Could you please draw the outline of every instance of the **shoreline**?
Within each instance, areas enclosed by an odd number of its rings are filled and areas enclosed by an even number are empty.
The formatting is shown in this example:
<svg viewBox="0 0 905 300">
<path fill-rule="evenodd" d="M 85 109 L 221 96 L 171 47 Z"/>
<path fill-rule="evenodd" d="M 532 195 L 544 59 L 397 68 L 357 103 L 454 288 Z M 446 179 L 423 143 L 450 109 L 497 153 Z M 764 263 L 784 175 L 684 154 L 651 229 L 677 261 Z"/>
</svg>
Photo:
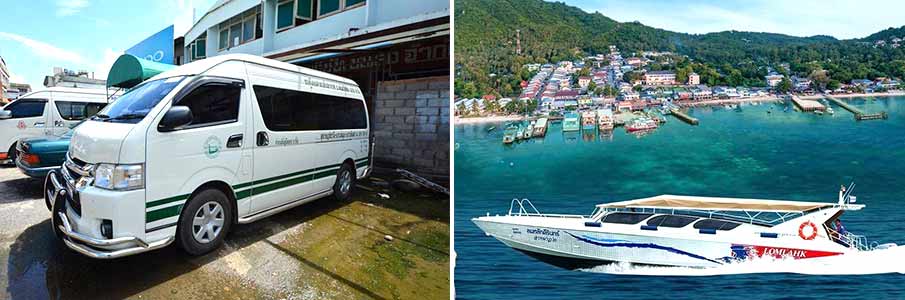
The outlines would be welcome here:
<svg viewBox="0 0 905 300">
<path fill-rule="evenodd" d="M 822 99 L 826 97 L 843 98 L 871 97 L 884 97 L 901 96 L 905 96 L 905 91 L 893 91 L 895 92 L 871 93 L 863 93 L 841 94 L 828 94 L 830 95 L 823 94 L 819 94 L 807 96 L 799 96 L 800 99 L 807 100 L 813 100 Z"/>
<path fill-rule="evenodd" d="M 777 102 L 782 101 L 782 98 L 777 97 L 773 96 L 765 96 L 761 97 L 741 98 L 729 99 L 709 100 L 705 101 L 684 103 L 679 106 L 688 107 L 706 106 L 713 105 L 736 104 L 750 102 Z"/>
<path fill-rule="evenodd" d="M 780 102 L 785 100 L 780 96 L 773 96 L 769 96 L 746 98 L 723 99 L 684 103 L 680 104 L 681 107 L 689 107 L 712 106 L 730 104 L 737 104 L 753 102 Z M 496 116 L 472 117 L 464 117 L 456 116 L 453 121 L 453 125 L 466 124 L 497 123 L 526 120 L 530 118 L 522 115 L 498 115 Z M 905 96 L 905 91 L 893 91 L 895 92 L 873 93 L 833 94 L 828 95 L 822 94 L 818 94 L 807 96 L 797 96 L 801 99 L 806 100 L 817 100 L 829 97 L 839 98 L 878 97 L 884 97 Z"/>
<path fill-rule="evenodd" d="M 518 121 L 523 120 L 527 117 L 520 115 L 507 115 L 503 116 L 497 116 L 475 117 L 465 117 L 455 116 L 453 124 L 457 125 L 462 124 L 470 124 L 491 123 L 495 123 L 513 121 Z"/>
</svg>

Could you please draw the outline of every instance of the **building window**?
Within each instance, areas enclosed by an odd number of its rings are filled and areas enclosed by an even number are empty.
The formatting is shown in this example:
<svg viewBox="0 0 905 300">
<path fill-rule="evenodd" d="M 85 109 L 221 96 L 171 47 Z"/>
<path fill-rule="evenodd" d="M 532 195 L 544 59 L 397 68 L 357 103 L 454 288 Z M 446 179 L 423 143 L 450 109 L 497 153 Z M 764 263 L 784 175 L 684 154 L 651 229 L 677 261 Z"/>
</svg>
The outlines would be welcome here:
<svg viewBox="0 0 905 300">
<path fill-rule="evenodd" d="M 313 0 L 296 0 L 297 5 L 296 6 L 296 18 L 309 21 L 313 20 Z"/>
<path fill-rule="evenodd" d="M 222 28 L 219 34 L 219 42 L 218 40 L 219 46 L 219 50 L 224 50 L 228 48 L 229 46 L 228 40 L 229 32 L 228 28 L 224 28 L 223 30 Z"/>
<path fill-rule="evenodd" d="M 218 45 L 221 51 L 233 47 L 249 42 L 262 37 L 263 32 L 260 28 L 260 15 L 259 6 L 257 6 L 229 19 L 219 25 L 219 38 Z"/>
<path fill-rule="evenodd" d="M 328 16 L 349 9 L 364 5 L 366 2 L 366 0 L 318 0 L 318 18 Z"/>
<path fill-rule="evenodd" d="M 206 58 L 206 38 L 200 38 L 202 39 L 197 39 L 195 42 L 195 58 L 201 59 Z"/>
<path fill-rule="evenodd" d="M 277 6 L 277 30 L 280 30 L 292 27 L 294 24 L 294 8 L 293 1 L 289 1 L 287 2 L 279 3 Z"/>
<path fill-rule="evenodd" d="M 313 21 L 317 19 L 339 13 L 346 10 L 363 6 L 366 4 L 367 0 L 283 0 L 277 3 L 276 12 L 276 30 L 281 31 Z"/>
<path fill-rule="evenodd" d="M 206 33 L 200 36 L 186 46 L 187 54 L 189 58 L 188 60 L 189 62 L 194 61 L 200 59 L 206 58 Z"/>
</svg>

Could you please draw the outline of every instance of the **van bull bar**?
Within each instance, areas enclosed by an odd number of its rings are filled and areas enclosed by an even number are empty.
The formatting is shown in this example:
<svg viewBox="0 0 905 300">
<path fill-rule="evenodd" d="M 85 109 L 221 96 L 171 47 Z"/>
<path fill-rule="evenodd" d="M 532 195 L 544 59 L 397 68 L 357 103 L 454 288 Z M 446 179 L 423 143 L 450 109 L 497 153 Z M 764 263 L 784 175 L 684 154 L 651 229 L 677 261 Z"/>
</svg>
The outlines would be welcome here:
<svg viewBox="0 0 905 300">
<path fill-rule="evenodd" d="M 78 212 L 73 207 L 80 207 L 78 196 L 79 188 L 91 183 L 91 178 L 84 178 L 88 174 L 87 170 L 78 167 L 68 157 L 62 168 L 50 171 L 45 179 L 44 188 L 45 201 L 52 214 L 52 226 L 66 246 L 75 251 L 90 257 L 102 259 L 111 259 L 153 250 L 167 246 L 174 241 L 176 237 L 171 237 L 162 240 L 149 243 L 132 236 L 103 239 L 95 238 L 78 232 L 72 225 L 66 211 Z M 80 172 L 79 183 L 69 172 Z"/>
</svg>

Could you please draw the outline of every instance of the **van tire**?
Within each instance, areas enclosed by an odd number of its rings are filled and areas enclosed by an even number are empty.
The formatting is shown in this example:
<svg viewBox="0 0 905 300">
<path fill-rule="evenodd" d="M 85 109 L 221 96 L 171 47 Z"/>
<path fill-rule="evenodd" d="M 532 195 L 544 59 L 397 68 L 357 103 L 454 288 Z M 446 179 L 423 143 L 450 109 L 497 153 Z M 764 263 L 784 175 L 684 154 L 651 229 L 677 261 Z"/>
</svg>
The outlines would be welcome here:
<svg viewBox="0 0 905 300">
<path fill-rule="evenodd" d="M 229 232 L 232 222 L 232 208 L 229 198 L 221 191 L 217 189 L 209 188 L 194 194 L 183 208 L 178 222 L 177 231 L 177 239 L 178 243 L 183 250 L 191 255 L 198 256 L 214 250 L 221 246 L 225 237 Z M 196 214 L 201 214 L 201 217 L 207 219 L 212 218 L 221 220 L 219 231 L 214 230 L 216 235 L 213 239 L 209 239 L 208 234 L 202 233 L 209 240 L 206 242 L 198 241 L 193 233 L 197 230 L 204 230 L 202 226 L 196 226 L 193 223 Z M 199 210 L 207 204 L 207 209 L 219 207 L 219 212 L 207 216 L 205 211 Z"/>
<path fill-rule="evenodd" d="M 336 177 L 336 180 L 333 186 L 333 195 L 336 201 L 345 201 L 349 200 L 351 196 L 352 190 L 355 184 L 355 179 L 356 175 L 353 167 L 348 163 L 344 163 L 339 170 Z"/>
</svg>

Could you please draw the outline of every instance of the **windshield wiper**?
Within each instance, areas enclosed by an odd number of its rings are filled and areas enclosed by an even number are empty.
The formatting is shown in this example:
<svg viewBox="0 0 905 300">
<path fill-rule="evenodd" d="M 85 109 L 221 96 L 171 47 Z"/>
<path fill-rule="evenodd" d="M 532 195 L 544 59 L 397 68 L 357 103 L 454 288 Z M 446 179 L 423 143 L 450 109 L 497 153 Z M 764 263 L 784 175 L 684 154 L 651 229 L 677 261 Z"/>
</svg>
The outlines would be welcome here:
<svg viewBox="0 0 905 300">
<path fill-rule="evenodd" d="M 108 119 L 111 117 L 105 114 L 96 114 L 94 117 L 94 119 L 98 119 L 100 120 L 104 119 Z"/>
<path fill-rule="evenodd" d="M 118 120 L 137 119 L 143 118 L 146 116 L 143 114 L 129 113 L 110 118 L 109 120 Z"/>
</svg>

